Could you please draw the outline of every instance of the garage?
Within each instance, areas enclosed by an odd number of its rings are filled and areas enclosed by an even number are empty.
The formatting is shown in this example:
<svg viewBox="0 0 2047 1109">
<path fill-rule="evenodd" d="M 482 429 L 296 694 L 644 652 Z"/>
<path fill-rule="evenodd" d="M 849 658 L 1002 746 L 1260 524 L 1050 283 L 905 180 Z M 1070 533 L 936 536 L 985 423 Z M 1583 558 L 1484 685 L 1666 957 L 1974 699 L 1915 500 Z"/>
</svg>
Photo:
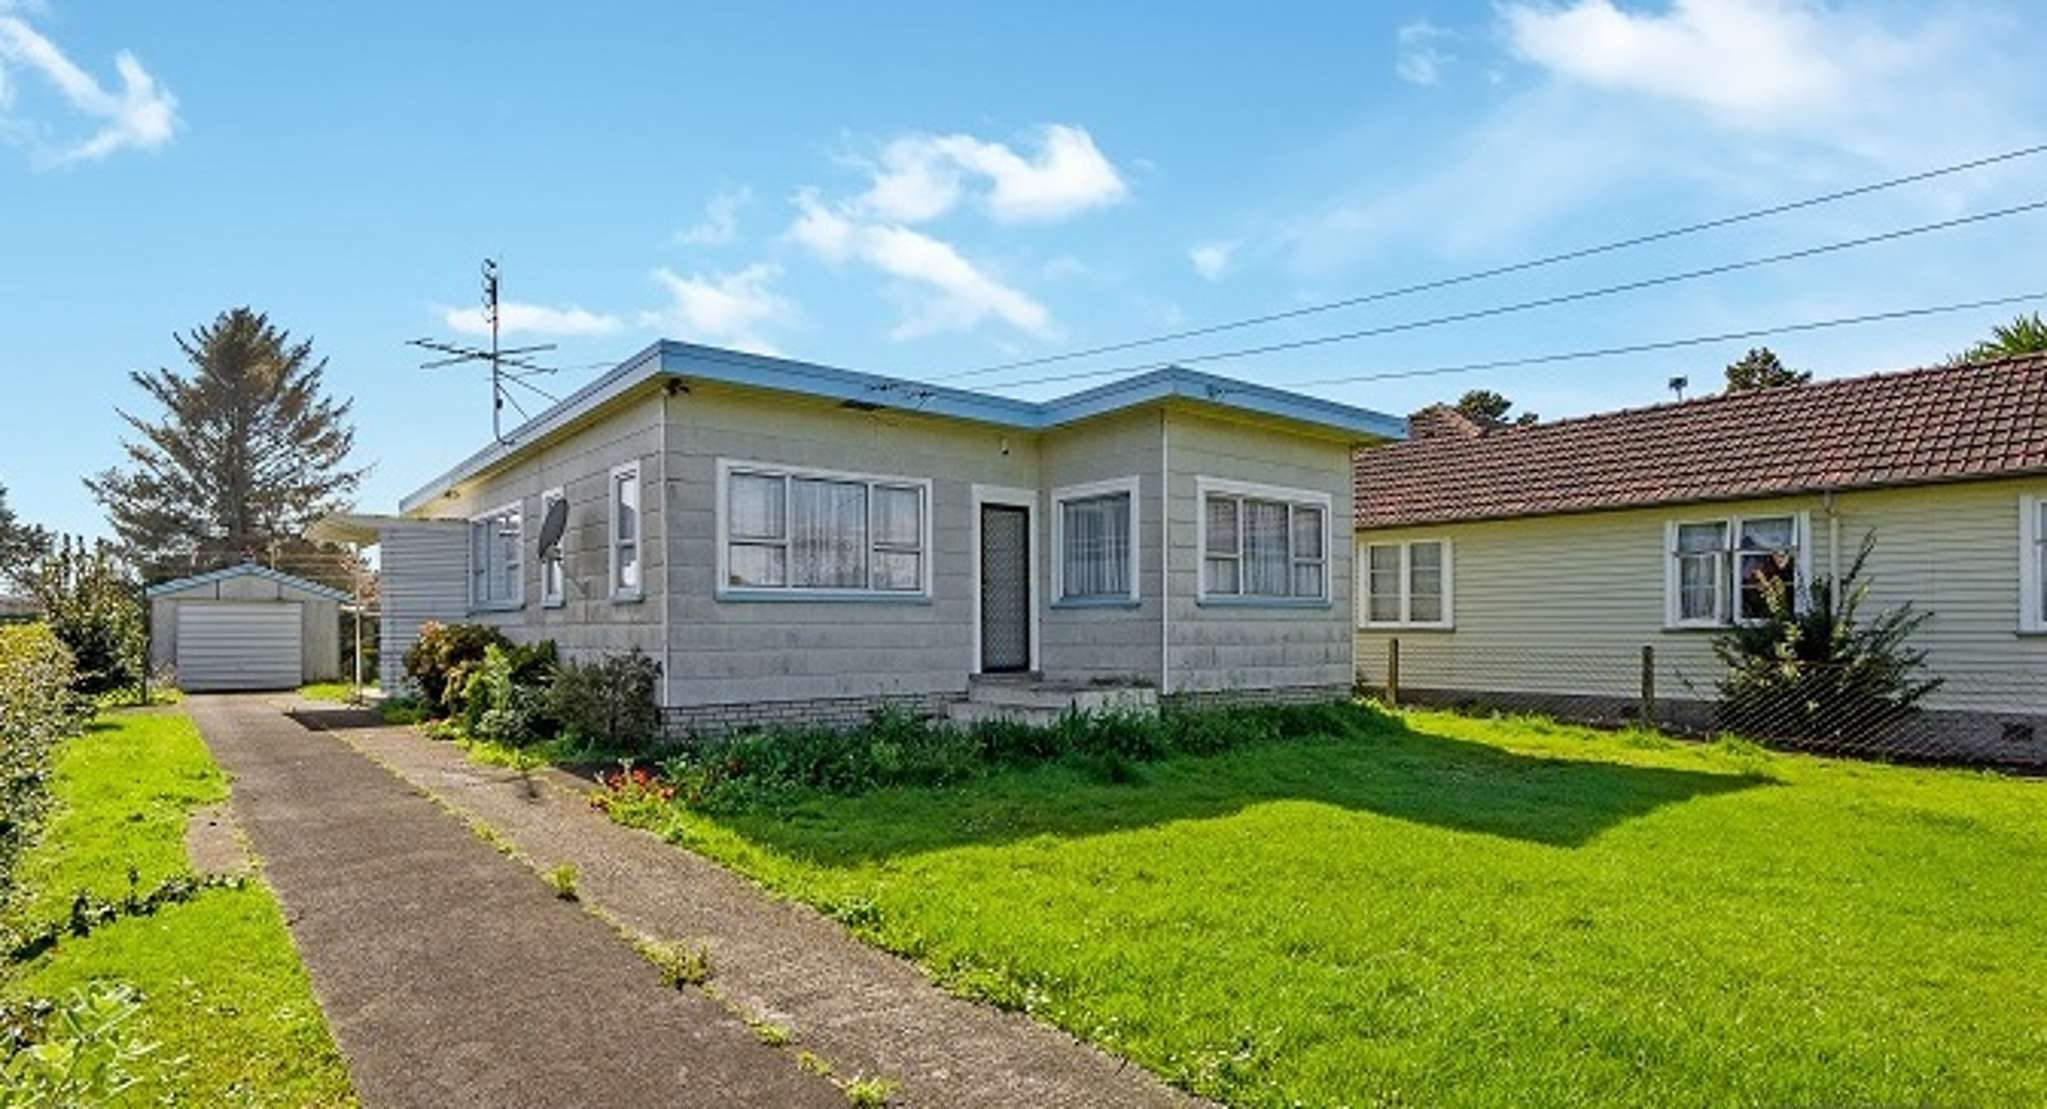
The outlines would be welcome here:
<svg viewBox="0 0 2047 1109">
<path fill-rule="evenodd" d="M 349 597 L 336 589 L 254 564 L 246 564 L 153 585 L 148 591 L 151 608 L 151 656 L 154 669 L 170 672 L 177 687 L 189 692 L 293 689 L 307 682 L 340 678 L 339 615 Z"/>
</svg>

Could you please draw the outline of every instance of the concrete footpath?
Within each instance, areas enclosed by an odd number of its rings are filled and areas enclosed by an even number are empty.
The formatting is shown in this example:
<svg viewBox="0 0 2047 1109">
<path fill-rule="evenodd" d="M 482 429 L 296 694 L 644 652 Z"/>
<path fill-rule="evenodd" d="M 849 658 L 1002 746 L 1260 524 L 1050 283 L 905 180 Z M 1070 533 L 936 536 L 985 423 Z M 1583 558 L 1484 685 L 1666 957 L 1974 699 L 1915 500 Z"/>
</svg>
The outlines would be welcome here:
<svg viewBox="0 0 2047 1109">
<path fill-rule="evenodd" d="M 452 744 L 429 741 L 410 728 L 343 728 L 333 733 L 402 778 L 485 825 L 545 869 L 565 862 L 578 868 L 581 897 L 629 930 L 675 942 L 708 946 L 715 990 L 744 1013 L 789 1028 L 798 1047 L 820 1054 L 841 1075 L 880 1075 L 898 1084 L 890 1105 L 1061 1107 L 1177 1106 L 1199 1103 L 1145 1071 L 1025 1016 L 956 998 L 940 989 L 914 965 L 853 939 L 842 927 L 806 906 L 775 899 L 731 871 L 649 834 L 615 824 L 587 803 L 588 783 L 556 770 L 527 774 L 476 765 Z"/>
<path fill-rule="evenodd" d="M 847 1100 L 829 1081 L 800 1069 L 790 1052 L 764 1046 L 743 1022 L 699 989 L 673 989 L 611 928 L 573 903 L 559 900 L 527 866 L 498 852 L 429 798 L 328 731 L 315 730 L 286 714 L 289 697 L 195 696 L 186 705 L 216 760 L 233 778 L 232 806 L 284 908 L 290 929 L 363 1103 L 370 1106 L 843 1106 Z"/>
</svg>

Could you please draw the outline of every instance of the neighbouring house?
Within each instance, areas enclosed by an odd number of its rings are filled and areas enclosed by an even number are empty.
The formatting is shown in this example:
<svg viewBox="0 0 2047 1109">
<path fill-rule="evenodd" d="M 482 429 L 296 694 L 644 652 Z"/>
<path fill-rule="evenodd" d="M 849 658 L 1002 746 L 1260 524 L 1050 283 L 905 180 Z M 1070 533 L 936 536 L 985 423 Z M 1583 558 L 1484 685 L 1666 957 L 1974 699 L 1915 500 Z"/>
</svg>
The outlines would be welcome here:
<svg viewBox="0 0 2047 1109">
<path fill-rule="evenodd" d="M 658 342 L 404 498 L 397 515 L 333 517 L 312 529 L 318 539 L 381 545 L 381 675 L 387 690 L 402 687 L 402 656 L 425 620 L 487 622 L 517 641 L 553 640 L 571 661 L 637 648 L 660 661 L 663 714 L 675 732 L 711 732 L 776 721 L 859 722 L 884 704 L 971 715 L 974 705 L 1070 706 L 1185 696 L 1331 697 L 1353 683 L 1350 546 L 1337 533 L 1351 513 L 1351 450 L 1401 436 L 1403 419 L 1175 367 L 1041 403 L 690 344 Z"/>
<path fill-rule="evenodd" d="M 1901 753 L 2024 761 L 2047 760 L 2047 356 L 1916 370 L 1697 399 L 1484 433 L 1447 408 L 1416 413 L 1408 442 L 1354 455 L 1359 675 L 1366 685 L 1383 686 L 1396 649 L 1402 696 L 1615 715 L 1635 710 L 1642 692 L 1643 647 L 1652 648 L 1653 703 L 1667 720 L 1706 724 L 1721 675 L 1710 645 L 1718 633 L 1762 611 L 1762 579 L 1788 572 L 1801 587 L 1816 573 L 1839 576 L 1873 535 L 1867 570 L 1870 612 L 1908 603 L 1933 615 L 1913 640 L 1944 685 L 1925 701 L 1920 724 L 1886 740 Z"/>
<path fill-rule="evenodd" d="M 178 687 L 187 691 L 269 690 L 296 688 L 305 682 L 336 680 L 342 676 L 338 620 L 347 593 L 256 564 L 244 564 L 152 585 L 145 591 L 150 607 L 150 655 L 152 670 L 173 669 Z"/>
</svg>

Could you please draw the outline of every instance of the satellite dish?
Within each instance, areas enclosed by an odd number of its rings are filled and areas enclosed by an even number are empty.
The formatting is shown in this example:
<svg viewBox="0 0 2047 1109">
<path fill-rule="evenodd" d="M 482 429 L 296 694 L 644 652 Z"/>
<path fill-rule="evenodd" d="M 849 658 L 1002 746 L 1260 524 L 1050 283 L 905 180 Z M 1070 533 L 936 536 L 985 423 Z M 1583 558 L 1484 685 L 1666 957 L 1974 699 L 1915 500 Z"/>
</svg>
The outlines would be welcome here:
<svg viewBox="0 0 2047 1109">
<path fill-rule="evenodd" d="M 540 529 L 538 548 L 540 554 L 544 556 L 557 548 L 564 534 L 567 521 L 567 499 L 557 499 L 549 505 Z"/>
</svg>

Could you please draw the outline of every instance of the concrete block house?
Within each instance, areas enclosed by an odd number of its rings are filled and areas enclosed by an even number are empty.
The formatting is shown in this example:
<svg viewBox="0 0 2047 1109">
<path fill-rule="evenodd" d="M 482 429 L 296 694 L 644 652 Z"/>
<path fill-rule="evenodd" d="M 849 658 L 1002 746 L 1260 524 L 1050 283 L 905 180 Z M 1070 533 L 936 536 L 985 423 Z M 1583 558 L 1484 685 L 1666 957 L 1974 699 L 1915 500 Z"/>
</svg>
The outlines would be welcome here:
<svg viewBox="0 0 2047 1109">
<path fill-rule="evenodd" d="M 1788 573 L 1801 587 L 1817 573 L 1838 577 L 1872 535 L 1867 613 L 1907 604 L 1932 615 L 1913 641 L 1945 684 L 1925 701 L 1921 733 L 1900 738 L 1911 753 L 2047 764 L 2047 355 L 1875 375 L 1680 402 L 1487 432 L 1443 408 L 1415 414 L 1407 442 L 1355 455 L 1358 670 L 1365 685 L 1384 685 L 1397 639 L 1401 686 L 1408 697 L 1624 714 L 1638 702 L 1641 648 L 1652 647 L 1658 707 L 1678 723 L 1707 721 L 1720 669 L 1710 648 L 1716 633 L 1759 614 L 1763 577 Z"/>
<path fill-rule="evenodd" d="M 1084 691 L 1119 687 L 1173 697 L 1320 698 L 1345 694 L 1353 680 L 1350 456 L 1354 449 L 1401 437 L 1403 419 L 1175 367 L 1049 401 L 1035 402 L 682 343 L 659 342 L 405 497 L 396 515 L 334 517 L 314 530 L 322 538 L 381 545 L 382 677 L 387 689 L 402 685 L 401 657 L 424 620 L 491 622 L 517 641 L 553 639 L 570 660 L 637 648 L 662 662 L 661 702 L 673 731 L 706 733 L 779 720 L 854 723 L 892 702 L 932 713 L 1022 687 L 1086 703 Z M 562 541 L 543 549 L 540 526 L 557 503 L 567 505 Z"/>
</svg>

